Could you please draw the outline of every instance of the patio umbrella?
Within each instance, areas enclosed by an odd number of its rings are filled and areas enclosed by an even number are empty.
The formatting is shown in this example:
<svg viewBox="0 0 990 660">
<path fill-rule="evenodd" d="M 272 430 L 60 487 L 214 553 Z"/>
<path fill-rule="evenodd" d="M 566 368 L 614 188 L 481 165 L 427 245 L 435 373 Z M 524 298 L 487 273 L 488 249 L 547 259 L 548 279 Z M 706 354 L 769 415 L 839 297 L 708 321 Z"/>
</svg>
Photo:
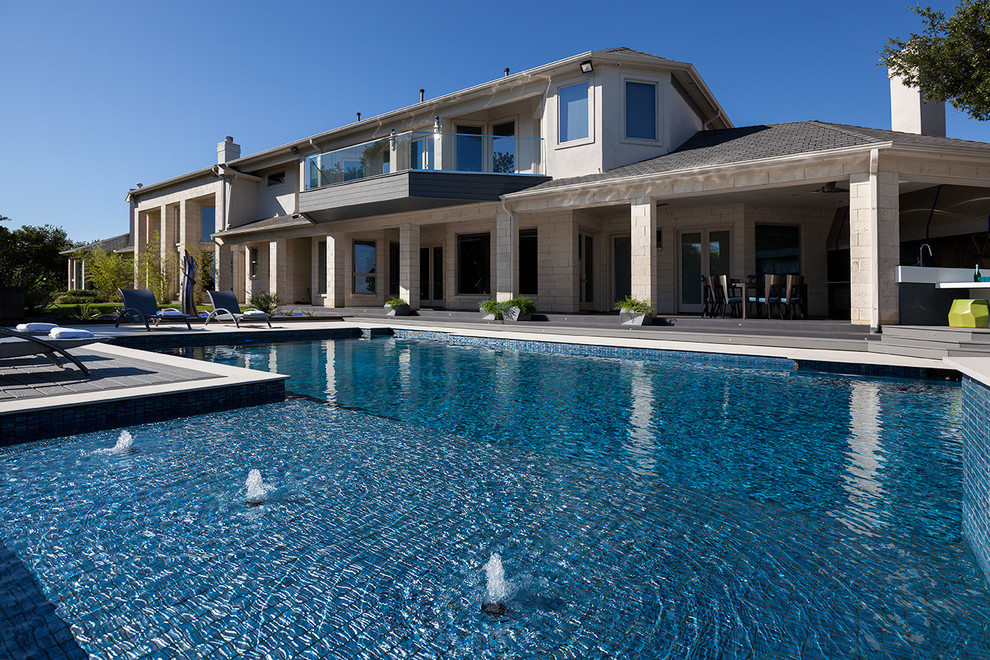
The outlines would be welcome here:
<svg viewBox="0 0 990 660">
<path fill-rule="evenodd" d="M 183 261 L 184 262 L 183 271 L 184 281 L 181 298 L 182 306 L 182 310 L 186 315 L 195 317 L 197 314 L 194 296 L 195 274 L 198 267 L 195 260 L 190 255 L 186 254 Z"/>
</svg>

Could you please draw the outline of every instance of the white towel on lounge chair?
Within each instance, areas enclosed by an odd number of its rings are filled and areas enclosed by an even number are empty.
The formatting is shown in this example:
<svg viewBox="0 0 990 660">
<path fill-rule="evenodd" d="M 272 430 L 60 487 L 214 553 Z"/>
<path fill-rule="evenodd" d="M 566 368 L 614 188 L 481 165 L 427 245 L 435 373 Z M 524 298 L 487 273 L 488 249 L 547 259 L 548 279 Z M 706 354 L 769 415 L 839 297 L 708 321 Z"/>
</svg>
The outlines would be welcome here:
<svg viewBox="0 0 990 660">
<path fill-rule="evenodd" d="M 53 328 L 57 328 L 58 324 L 38 322 L 32 322 L 28 323 L 24 323 L 16 325 L 16 330 L 23 332 L 42 332 L 46 333 L 50 332 Z"/>
<path fill-rule="evenodd" d="M 185 314 L 179 310 L 173 309 L 164 309 L 157 312 L 157 315 L 161 317 L 170 317 L 185 318 Z"/>
<path fill-rule="evenodd" d="M 268 316 L 268 314 L 262 310 L 252 309 L 248 309 L 241 314 L 244 316 Z"/>
<path fill-rule="evenodd" d="M 93 333 L 87 330 L 81 329 L 58 327 L 55 327 L 50 330 L 49 335 L 52 339 L 85 339 L 94 337 Z"/>
</svg>

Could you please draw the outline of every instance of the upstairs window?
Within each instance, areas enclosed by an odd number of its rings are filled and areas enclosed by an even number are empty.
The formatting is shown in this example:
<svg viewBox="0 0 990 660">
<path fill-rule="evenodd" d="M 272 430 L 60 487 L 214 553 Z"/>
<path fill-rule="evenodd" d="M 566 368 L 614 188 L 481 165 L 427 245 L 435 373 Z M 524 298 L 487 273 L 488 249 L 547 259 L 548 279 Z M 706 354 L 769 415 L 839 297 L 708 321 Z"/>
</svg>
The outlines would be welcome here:
<svg viewBox="0 0 990 660">
<path fill-rule="evenodd" d="M 215 224 L 215 207 L 203 206 L 205 207 L 201 207 L 201 233 L 200 242 L 208 242 L 212 240 L 211 235 L 216 231 Z"/>
<path fill-rule="evenodd" d="M 631 139 L 657 141 L 657 85 L 653 83 L 626 81 L 625 86 L 625 137 Z"/>
<path fill-rule="evenodd" d="M 590 134 L 589 129 L 589 83 L 586 81 L 579 83 L 559 88 L 558 93 L 559 115 L 558 119 L 559 129 L 559 142 L 561 143 L 588 138 Z"/>
<path fill-rule="evenodd" d="M 284 170 L 282 171 L 268 174 L 267 179 L 267 185 L 269 187 L 283 184 L 286 180 L 286 174 Z"/>
</svg>

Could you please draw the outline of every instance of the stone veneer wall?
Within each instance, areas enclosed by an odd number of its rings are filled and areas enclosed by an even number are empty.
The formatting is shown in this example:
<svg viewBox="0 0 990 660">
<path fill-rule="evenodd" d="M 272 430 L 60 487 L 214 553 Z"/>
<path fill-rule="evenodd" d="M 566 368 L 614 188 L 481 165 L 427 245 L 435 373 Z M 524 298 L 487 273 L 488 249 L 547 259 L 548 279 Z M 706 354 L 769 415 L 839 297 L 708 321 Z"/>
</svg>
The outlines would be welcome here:
<svg viewBox="0 0 990 660">
<path fill-rule="evenodd" d="M 990 422 L 990 387 L 967 376 L 962 380 L 962 403 L 964 448 L 963 467 L 963 532 L 970 545 L 972 551 L 986 578 L 990 579 Z"/>
</svg>

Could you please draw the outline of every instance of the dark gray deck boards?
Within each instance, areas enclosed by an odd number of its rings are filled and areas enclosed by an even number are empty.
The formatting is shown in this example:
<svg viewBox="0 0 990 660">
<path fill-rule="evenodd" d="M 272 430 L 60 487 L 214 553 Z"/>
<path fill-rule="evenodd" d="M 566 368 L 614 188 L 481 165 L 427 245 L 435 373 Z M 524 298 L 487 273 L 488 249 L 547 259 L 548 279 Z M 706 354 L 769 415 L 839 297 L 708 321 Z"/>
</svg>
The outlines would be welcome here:
<svg viewBox="0 0 990 660">
<path fill-rule="evenodd" d="M 64 369 L 57 367 L 44 358 L 37 356 L 0 361 L 0 402 L 91 392 L 96 393 L 150 385 L 158 385 L 217 378 L 213 374 L 160 363 L 112 355 L 85 348 L 73 349 L 73 354 L 91 370 L 92 377 L 87 377 L 71 364 Z"/>
</svg>

